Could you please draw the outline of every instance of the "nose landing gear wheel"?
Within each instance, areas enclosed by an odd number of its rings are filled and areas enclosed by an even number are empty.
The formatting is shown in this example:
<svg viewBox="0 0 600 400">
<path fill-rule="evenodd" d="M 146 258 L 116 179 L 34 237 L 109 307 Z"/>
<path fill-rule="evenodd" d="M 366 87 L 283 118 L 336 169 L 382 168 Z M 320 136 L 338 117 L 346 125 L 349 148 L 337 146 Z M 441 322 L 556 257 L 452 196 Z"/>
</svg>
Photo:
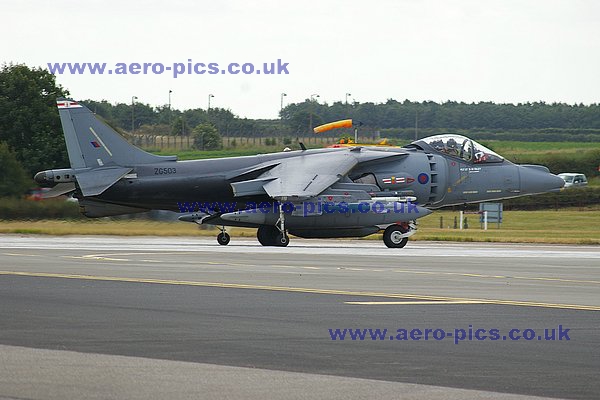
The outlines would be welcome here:
<svg viewBox="0 0 600 400">
<path fill-rule="evenodd" d="M 230 235 L 225 232 L 222 232 L 218 234 L 217 238 L 217 242 L 221 245 L 227 245 L 230 241 Z"/>
<path fill-rule="evenodd" d="M 391 225 L 385 229 L 383 236 L 383 240 L 385 244 L 388 248 L 402 248 L 408 243 L 408 238 L 401 236 L 408 231 L 399 225 Z"/>
</svg>

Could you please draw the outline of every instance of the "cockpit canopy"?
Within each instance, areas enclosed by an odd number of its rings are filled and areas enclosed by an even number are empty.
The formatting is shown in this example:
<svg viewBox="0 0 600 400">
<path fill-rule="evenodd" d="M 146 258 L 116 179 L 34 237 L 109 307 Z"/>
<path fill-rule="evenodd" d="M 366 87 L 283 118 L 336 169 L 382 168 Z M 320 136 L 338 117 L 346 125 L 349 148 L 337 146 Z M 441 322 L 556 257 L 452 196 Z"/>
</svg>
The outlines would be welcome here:
<svg viewBox="0 0 600 400">
<path fill-rule="evenodd" d="M 464 136 L 452 134 L 446 134 L 428 137 L 413 143 L 418 146 L 421 143 L 425 143 L 435 151 L 455 157 L 460 158 L 467 162 L 478 163 L 496 163 L 503 162 L 504 158 L 482 145 Z"/>
</svg>

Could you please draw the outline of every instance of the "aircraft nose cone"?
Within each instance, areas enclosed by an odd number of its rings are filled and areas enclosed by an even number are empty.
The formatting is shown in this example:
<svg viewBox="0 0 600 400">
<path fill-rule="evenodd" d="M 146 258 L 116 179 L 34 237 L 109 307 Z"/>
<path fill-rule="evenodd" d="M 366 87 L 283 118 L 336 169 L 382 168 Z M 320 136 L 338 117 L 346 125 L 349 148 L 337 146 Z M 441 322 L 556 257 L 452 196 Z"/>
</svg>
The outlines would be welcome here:
<svg viewBox="0 0 600 400">
<path fill-rule="evenodd" d="M 542 166 L 533 165 L 529 166 L 520 166 L 520 172 L 521 194 L 533 194 L 551 192 L 558 192 L 563 187 L 565 183 L 563 179 L 549 172 L 547 168 Z"/>
</svg>

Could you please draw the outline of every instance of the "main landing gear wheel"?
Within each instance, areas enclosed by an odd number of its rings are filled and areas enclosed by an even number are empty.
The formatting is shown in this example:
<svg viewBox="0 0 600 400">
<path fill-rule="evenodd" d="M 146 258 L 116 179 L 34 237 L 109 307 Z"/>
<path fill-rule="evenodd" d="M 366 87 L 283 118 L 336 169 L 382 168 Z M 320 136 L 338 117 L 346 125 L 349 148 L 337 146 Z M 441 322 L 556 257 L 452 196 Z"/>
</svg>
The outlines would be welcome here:
<svg viewBox="0 0 600 400">
<path fill-rule="evenodd" d="M 276 227 L 272 226 L 260 226 L 257 231 L 257 238 L 260 244 L 264 246 L 274 246 L 275 244 L 276 235 L 280 233 L 279 232 Z"/>
<path fill-rule="evenodd" d="M 222 232 L 218 234 L 217 238 L 217 242 L 221 245 L 227 245 L 230 241 L 230 236 L 229 234 L 225 232 Z"/>
<path fill-rule="evenodd" d="M 289 244 L 289 239 L 288 235 L 281 233 L 277 227 L 273 226 L 268 226 L 260 226 L 257 231 L 257 238 L 260 244 L 264 246 L 277 246 L 284 247 Z"/>
<path fill-rule="evenodd" d="M 383 236 L 383 240 L 385 244 L 388 248 L 402 248 L 408 243 L 408 238 L 401 236 L 408 231 L 400 225 L 391 225 L 384 230 Z"/>
</svg>

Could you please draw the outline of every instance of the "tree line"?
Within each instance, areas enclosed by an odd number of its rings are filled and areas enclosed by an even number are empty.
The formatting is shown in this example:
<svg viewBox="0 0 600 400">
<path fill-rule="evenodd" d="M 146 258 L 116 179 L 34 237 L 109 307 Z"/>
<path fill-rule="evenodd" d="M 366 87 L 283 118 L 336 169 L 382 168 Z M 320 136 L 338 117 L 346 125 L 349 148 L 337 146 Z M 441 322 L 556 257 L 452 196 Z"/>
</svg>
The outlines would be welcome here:
<svg viewBox="0 0 600 400">
<path fill-rule="evenodd" d="M 580 135 L 585 141 L 598 140 L 600 132 L 600 104 L 586 105 L 582 104 L 548 103 L 542 102 L 511 104 L 498 104 L 491 102 L 468 103 L 451 101 L 440 103 L 430 101 L 416 102 L 405 100 L 401 102 L 390 98 L 385 103 L 377 104 L 371 102 L 346 104 L 341 102 L 330 104 L 322 104 L 307 99 L 303 103 L 290 104 L 283 109 L 281 115 L 288 128 L 294 132 L 303 132 L 321 123 L 350 118 L 363 124 L 363 130 L 378 130 L 386 132 L 386 136 L 399 136 L 410 138 L 415 129 L 431 133 L 437 133 L 441 131 L 485 132 L 491 133 L 506 132 L 526 133 L 520 139 L 535 141 L 540 138 L 535 134 L 543 133 L 541 140 L 548 140 L 549 134 L 557 134 Z"/>
<path fill-rule="evenodd" d="M 238 117 L 229 110 L 221 108 L 177 110 L 171 109 L 166 105 L 154 107 L 141 103 L 128 104 L 120 103 L 114 105 L 106 101 L 84 100 L 84 104 L 101 116 L 125 131 L 136 130 L 140 133 L 154 133 L 159 126 L 162 134 L 188 135 L 193 127 L 201 123 L 211 122 L 224 136 L 294 136 L 311 134 L 314 127 L 327 122 L 350 118 L 361 123 L 364 130 L 377 130 L 384 131 L 393 136 L 411 132 L 416 128 L 425 132 L 450 131 L 485 131 L 490 133 L 509 132 L 531 133 L 531 140 L 536 140 L 535 133 L 582 135 L 600 134 L 600 104 L 590 105 L 540 102 L 512 104 L 499 104 L 491 102 L 468 103 L 451 101 L 440 103 L 430 101 L 416 102 L 405 100 L 401 102 L 392 99 L 380 104 L 370 103 L 344 103 L 322 104 L 308 99 L 303 102 L 289 104 L 280 111 L 280 120 L 256 120 Z"/>
</svg>

